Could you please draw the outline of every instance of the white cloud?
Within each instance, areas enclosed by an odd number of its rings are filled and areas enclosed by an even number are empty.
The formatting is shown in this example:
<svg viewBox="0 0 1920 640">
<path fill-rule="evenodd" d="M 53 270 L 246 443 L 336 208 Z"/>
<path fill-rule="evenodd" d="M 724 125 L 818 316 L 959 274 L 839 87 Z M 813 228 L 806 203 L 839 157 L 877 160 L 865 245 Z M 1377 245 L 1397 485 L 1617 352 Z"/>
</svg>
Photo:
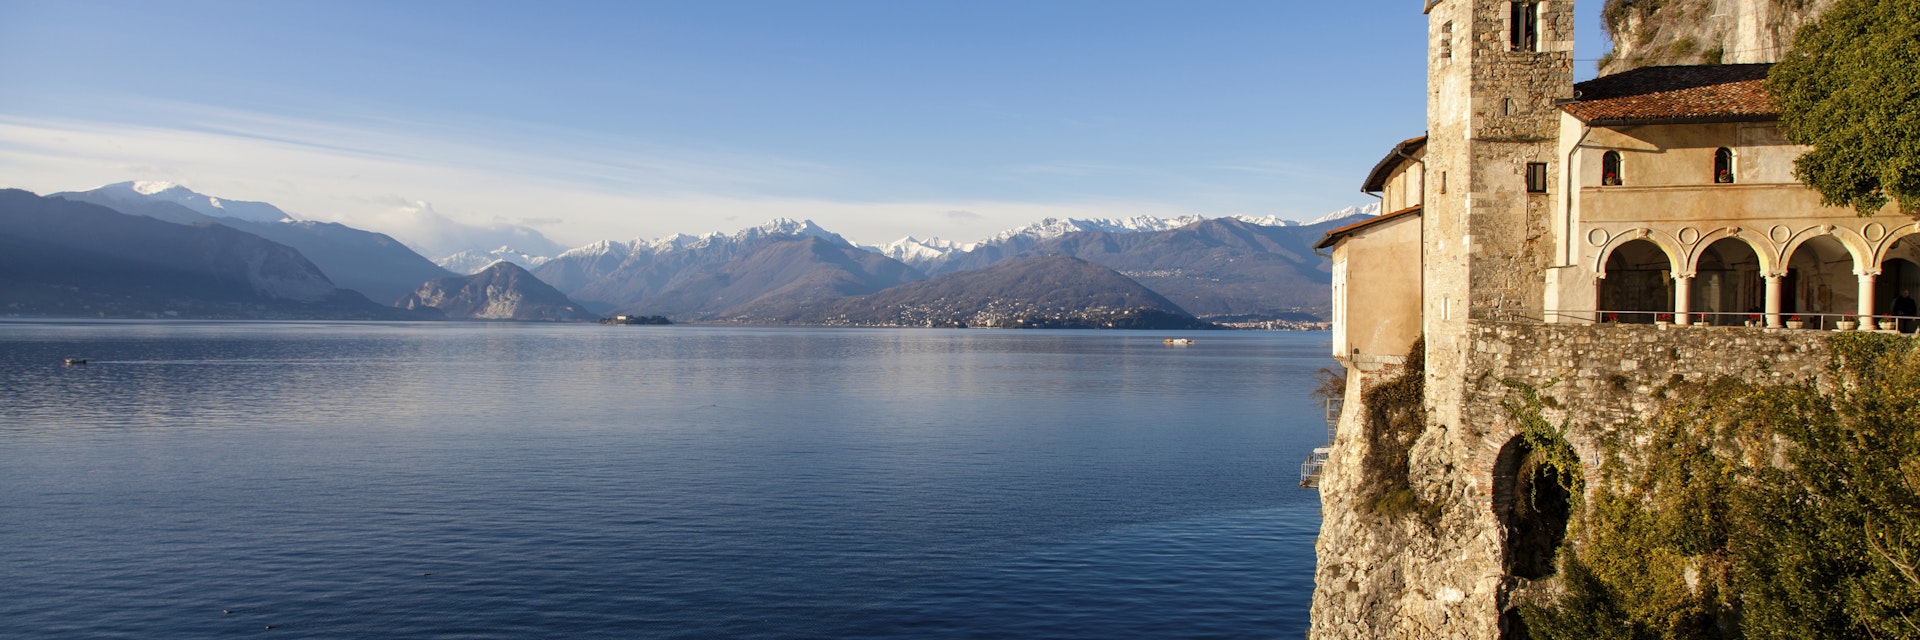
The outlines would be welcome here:
<svg viewBox="0 0 1920 640">
<path fill-rule="evenodd" d="M 180 105 L 156 105 L 186 124 L 168 126 L 0 116 L 0 182 L 41 193 L 89 189 L 118 181 L 164 179 L 216 197 L 269 202 L 299 218 L 337 222 L 388 233 L 411 243 L 432 244 L 432 234 L 461 229 L 501 232 L 502 221 L 520 221 L 567 246 L 605 239 L 649 238 L 682 233 L 728 232 L 777 217 L 808 218 L 853 240 L 872 241 L 911 235 L 978 239 L 1046 217 L 1115 217 L 1193 213 L 1160 203 L 1090 201 L 1066 204 L 999 201 L 898 200 L 881 202 L 783 195 L 819 181 L 843 181 L 842 171 L 818 164 L 745 154 L 687 153 L 664 149 L 610 150 L 577 139 L 579 132 L 556 132 L 549 138 L 466 135 L 433 124 L 369 121 L 351 125 Z M 1108 170 L 1084 165 L 1067 170 Z"/>
</svg>

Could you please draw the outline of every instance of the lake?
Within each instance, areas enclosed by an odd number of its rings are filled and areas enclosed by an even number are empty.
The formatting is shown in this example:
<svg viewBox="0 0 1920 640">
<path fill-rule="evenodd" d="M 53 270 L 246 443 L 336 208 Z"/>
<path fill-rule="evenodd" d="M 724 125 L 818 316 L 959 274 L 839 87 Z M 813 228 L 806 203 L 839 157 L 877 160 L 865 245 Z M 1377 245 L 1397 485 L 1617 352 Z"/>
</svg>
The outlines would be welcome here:
<svg viewBox="0 0 1920 640">
<path fill-rule="evenodd" d="M 1313 372 L 1329 365 L 1326 333 L 895 330 L 438 323 L 50 322 L 0 321 L 0 636 L 44 638 L 277 637 L 320 638 L 1302 638 L 1307 625 L 1319 517 L 1317 494 L 1298 488 L 1298 464 L 1325 436 Z M 1162 344 L 1175 335 L 1198 340 L 1185 348 Z"/>
</svg>

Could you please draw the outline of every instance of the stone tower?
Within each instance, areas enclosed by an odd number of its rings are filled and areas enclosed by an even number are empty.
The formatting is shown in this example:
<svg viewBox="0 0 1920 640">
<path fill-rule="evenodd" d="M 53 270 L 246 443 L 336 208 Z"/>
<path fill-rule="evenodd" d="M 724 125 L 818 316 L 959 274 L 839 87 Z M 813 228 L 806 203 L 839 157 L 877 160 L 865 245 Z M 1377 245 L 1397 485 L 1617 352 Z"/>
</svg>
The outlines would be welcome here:
<svg viewBox="0 0 1920 640">
<path fill-rule="evenodd" d="M 1540 308 L 1553 251 L 1549 225 L 1563 159 L 1556 157 L 1560 100 L 1571 97 L 1574 16 L 1572 0 L 1427 0 L 1429 22 L 1428 89 L 1425 211 L 1423 215 L 1425 280 L 1423 308 L 1429 411 L 1435 425 L 1462 425 L 1461 402 L 1467 319 L 1487 319 L 1506 310 Z"/>
</svg>

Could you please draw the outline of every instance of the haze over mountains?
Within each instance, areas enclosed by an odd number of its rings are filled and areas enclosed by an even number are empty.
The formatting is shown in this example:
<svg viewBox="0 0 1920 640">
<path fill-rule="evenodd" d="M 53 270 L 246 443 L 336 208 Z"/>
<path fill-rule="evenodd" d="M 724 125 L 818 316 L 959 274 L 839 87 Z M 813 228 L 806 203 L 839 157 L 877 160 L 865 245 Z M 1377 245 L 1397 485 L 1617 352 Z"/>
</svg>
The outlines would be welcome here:
<svg viewBox="0 0 1920 640">
<path fill-rule="evenodd" d="M 12 190 L 0 202 L 0 231 L 9 254 L 0 278 L 0 313 L 47 315 L 266 317 L 371 317 L 571 320 L 589 318 L 592 312 L 666 316 L 681 321 L 938 326 L 1185 326 L 1196 316 L 1217 320 L 1311 319 L 1325 314 L 1328 264 L 1309 248 L 1326 230 L 1378 212 L 1377 207 L 1352 208 L 1306 224 L 1267 218 L 1203 218 L 1049 219 L 970 244 L 909 238 L 882 246 L 860 246 L 811 222 L 782 219 L 732 234 L 682 235 L 652 240 L 602 241 L 547 256 L 512 246 L 472 248 L 432 261 L 391 237 L 338 224 L 297 220 L 269 203 L 224 200 L 165 183 L 128 182 L 44 197 Z M 197 253 L 222 258 L 196 267 L 183 257 Z M 124 239 L 145 236 L 153 240 L 144 248 Z M 85 243 L 90 232 L 102 236 L 96 247 Z"/>
</svg>

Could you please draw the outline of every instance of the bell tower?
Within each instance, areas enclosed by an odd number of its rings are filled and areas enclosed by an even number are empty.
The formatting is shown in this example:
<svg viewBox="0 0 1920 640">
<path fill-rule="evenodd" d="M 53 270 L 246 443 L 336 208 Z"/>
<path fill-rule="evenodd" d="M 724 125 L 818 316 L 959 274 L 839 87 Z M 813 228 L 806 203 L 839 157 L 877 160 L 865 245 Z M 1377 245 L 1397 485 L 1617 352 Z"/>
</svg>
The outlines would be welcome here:
<svg viewBox="0 0 1920 640">
<path fill-rule="evenodd" d="M 1559 158 L 1555 158 L 1560 121 L 1557 101 L 1571 96 L 1574 17 L 1572 0 L 1425 0 L 1429 22 L 1426 180 L 1423 259 L 1425 281 L 1423 307 L 1429 411 L 1435 425 L 1460 425 L 1468 322 L 1514 310 L 1537 309 L 1543 305 L 1546 275 L 1553 254 L 1550 221 L 1558 189 Z"/>
</svg>

